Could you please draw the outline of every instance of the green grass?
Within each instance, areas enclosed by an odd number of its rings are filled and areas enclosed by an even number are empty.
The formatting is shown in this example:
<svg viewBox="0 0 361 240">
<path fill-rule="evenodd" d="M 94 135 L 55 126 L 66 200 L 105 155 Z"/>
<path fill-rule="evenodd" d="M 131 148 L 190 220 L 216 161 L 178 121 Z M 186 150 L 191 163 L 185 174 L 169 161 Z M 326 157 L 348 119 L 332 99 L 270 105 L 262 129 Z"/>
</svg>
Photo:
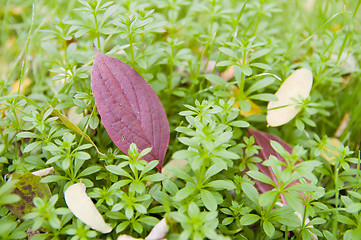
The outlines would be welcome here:
<svg viewBox="0 0 361 240">
<path fill-rule="evenodd" d="M 232 239 L 311 239 L 311 231 L 321 239 L 356 239 L 361 229 L 359 150 L 361 139 L 361 89 L 360 72 L 361 47 L 360 0 L 315 0 L 312 8 L 308 9 L 305 4 L 313 1 L 281 0 L 223 0 L 147 0 L 98 2 L 94 1 L 36 1 L 0 0 L 0 172 L 2 177 L 0 191 L 0 239 L 24 239 L 28 228 L 40 231 L 32 239 L 116 239 L 119 234 L 129 234 L 135 237 L 145 237 L 156 223 L 165 216 L 171 220 L 167 239 L 219 239 L 228 237 Z M 90 86 L 90 71 L 94 58 L 93 43 L 105 54 L 120 59 L 131 66 L 146 79 L 161 99 L 169 121 L 171 132 L 165 164 L 176 157 L 186 159 L 189 163 L 184 170 L 173 170 L 176 180 L 165 177 L 148 185 L 143 182 L 116 188 L 127 177 L 115 173 L 110 166 L 121 165 L 130 175 L 139 174 L 134 168 L 142 169 L 145 163 L 136 163 L 122 154 L 111 141 L 101 122 Z M 247 136 L 247 125 L 253 128 L 276 135 L 292 146 L 302 147 L 305 151 L 295 154 L 305 161 L 315 160 L 320 166 L 314 167 L 311 174 L 315 180 L 303 191 L 311 197 L 301 210 L 291 204 L 281 207 L 263 202 L 268 193 L 255 193 L 252 178 L 244 173 L 245 166 L 254 166 L 256 147 Z M 266 117 L 267 105 L 282 82 L 295 70 L 302 67 L 309 68 L 313 74 L 313 85 L 310 96 L 301 106 L 302 110 L 292 121 L 280 127 L 267 127 Z M 36 206 L 23 223 L 6 208 L 6 204 L 18 200 L 11 194 L 13 183 L 6 183 L 12 173 L 32 172 L 52 166 L 56 174 L 43 178 L 51 190 L 52 201 L 34 200 Z M 106 221 L 115 229 L 107 236 L 94 231 L 81 222 L 67 209 L 63 196 L 64 189 L 81 180 Z M 321 153 L 328 145 L 346 114 L 350 116 L 347 125 L 337 138 L 341 143 L 330 155 L 334 163 L 329 163 Z M 55 108 L 69 119 L 78 116 L 79 135 L 50 111 Z M 238 114 L 239 110 L 249 111 L 248 98 L 262 109 L 262 114 L 248 117 Z M 139 198 L 146 212 L 129 205 L 133 211 L 113 206 Z M 356 68 L 348 69 L 342 54 L 356 58 Z M 218 77 L 232 66 L 235 73 L 228 82 Z M 44 207 L 49 209 L 49 214 L 38 218 L 30 217 L 43 212 Z M 103 156 L 87 142 L 87 135 L 91 138 Z M 211 160 L 219 151 L 224 151 L 218 163 Z M 297 223 L 296 210 L 300 210 L 303 219 Z M 208 187 L 217 180 L 223 187 Z M 218 142 L 222 143 L 218 149 L 209 147 Z M 189 153 L 195 149 L 199 154 L 195 157 Z M 240 109 L 231 108 L 236 100 Z M 307 226 L 307 217 L 315 228 Z M 259 85 L 265 78 L 269 84 Z M 144 176 L 156 174 L 154 169 Z M 235 125 L 231 121 L 246 121 Z"/>
</svg>

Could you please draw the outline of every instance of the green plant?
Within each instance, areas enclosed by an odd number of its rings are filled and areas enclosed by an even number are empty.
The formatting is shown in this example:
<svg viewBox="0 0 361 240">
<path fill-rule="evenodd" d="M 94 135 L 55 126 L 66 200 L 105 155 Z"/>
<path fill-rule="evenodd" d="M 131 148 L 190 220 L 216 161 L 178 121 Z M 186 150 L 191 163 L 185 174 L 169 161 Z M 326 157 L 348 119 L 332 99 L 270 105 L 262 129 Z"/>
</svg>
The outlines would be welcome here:
<svg viewBox="0 0 361 240">
<path fill-rule="evenodd" d="M 316 235 L 320 239 L 357 239 L 361 230 L 360 155 L 359 151 L 361 127 L 360 84 L 361 29 L 359 20 L 361 1 L 335 0 L 331 1 L 207 0 L 190 1 L 172 0 L 94 1 L 78 0 L 64 1 L 0 0 L 0 174 L 0 239 L 116 239 L 121 233 L 144 239 L 162 218 L 166 221 L 166 239 L 310 239 Z M 274 94 L 289 76 L 300 67 L 312 72 L 312 86 L 308 97 L 289 96 L 298 113 L 288 122 L 278 127 L 269 127 L 267 120 L 268 104 L 277 98 Z M 89 196 L 112 232 L 103 234 L 89 227 L 68 210 L 63 194 L 71 185 L 86 185 L 85 195 Z M 99 93 L 112 107 L 108 109 L 123 125 L 108 133 L 107 118 L 96 96 L 97 90 L 92 88 L 95 65 L 103 83 L 113 75 L 111 91 L 116 81 L 126 81 L 120 74 L 134 69 L 143 79 L 143 85 L 116 92 Z M 17 177 L 50 167 L 55 171 L 40 180 L 50 188 L 50 197 L 31 197 L 27 199 L 33 210 L 18 218 L 10 210 L 25 197 L 19 192 Z M 164 107 L 163 123 L 156 125 L 158 115 L 145 110 L 144 105 L 152 105 L 155 95 L 139 94 L 140 89 L 146 89 L 149 83 Z M 118 59 L 131 67 L 105 70 L 117 64 L 103 64 L 109 56 Z M 160 133 L 168 117 L 170 132 Z M 266 136 L 263 141 L 251 132 L 256 131 Z M 131 129 L 132 136 L 120 133 L 124 128 Z M 116 148 L 129 139 L 129 144 L 121 150 Z M 166 150 L 167 136 L 170 144 L 164 157 L 161 149 Z M 118 103 L 132 107 L 122 109 Z M 133 128 L 138 121 L 141 127 Z M 119 101 L 124 94 L 126 101 Z M 93 44 L 99 51 L 94 53 Z"/>
</svg>

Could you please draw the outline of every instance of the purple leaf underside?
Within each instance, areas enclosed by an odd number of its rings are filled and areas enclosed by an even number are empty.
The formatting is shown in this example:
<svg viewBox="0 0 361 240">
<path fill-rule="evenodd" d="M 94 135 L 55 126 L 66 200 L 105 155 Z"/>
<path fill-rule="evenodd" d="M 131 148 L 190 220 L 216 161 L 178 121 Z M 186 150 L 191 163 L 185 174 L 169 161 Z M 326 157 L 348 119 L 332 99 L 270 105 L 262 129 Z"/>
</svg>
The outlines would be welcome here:
<svg viewBox="0 0 361 240">
<path fill-rule="evenodd" d="M 266 160 L 272 155 L 285 163 L 285 160 L 279 153 L 275 151 L 271 145 L 271 141 L 275 141 L 282 145 L 283 148 L 291 154 L 293 149 L 291 146 L 286 143 L 281 139 L 275 136 L 268 133 L 252 129 L 249 129 L 249 134 L 255 138 L 255 143 L 259 146 L 263 148 L 259 150 L 258 156 L 263 160 Z M 267 166 L 264 166 L 261 162 L 256 164 L 261 172 L 271 178 L 273 182 L 277 184 L 277 180 L 271 168 Z M 256 186 L 261 193 L 269 191 L 273 189 L 274 187 L 268 184 L 255 180 Z M 285 196 L 281 195 L 282 202 L 285 204 L 286 203 Z M 299 182 L 299 180 L 290 184 L 293 185 Z M 302 161 L 302 159 L 299 160 Z"/>
<path fill-rule="evenodd" d="M 168 121 L 162 103 L 152 88 L 136 71 L 126 64 L 117 59 L 106 56 L 94 48 L 95 54 L 95 58 L 91 74 L 91 86 L 95 99 L 96 104 L 104 126 L 111 139 L 122 152 L 127 153 L 131 143 L 135 143 L 140 151 L 146 148 L 152 148 L 152 151 L 142 158 L 147 161 L 155 160 L 159 160 L 158 170 L 161 171 L 165 154 L 168 147 L 170 133 Z"/>
</svg>

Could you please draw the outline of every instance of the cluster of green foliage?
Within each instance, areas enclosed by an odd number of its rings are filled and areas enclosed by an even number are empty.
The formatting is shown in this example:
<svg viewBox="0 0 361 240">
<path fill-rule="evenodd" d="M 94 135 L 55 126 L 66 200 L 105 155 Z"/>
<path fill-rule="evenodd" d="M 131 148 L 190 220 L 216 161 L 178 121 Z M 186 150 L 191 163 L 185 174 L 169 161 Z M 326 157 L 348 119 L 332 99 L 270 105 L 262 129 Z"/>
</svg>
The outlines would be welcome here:
<svg viewBox="0 0 361 240">
<path fill-rule="evenodd" d="M 37 1 L 25 0 L 0 0 L 0 174 L 0 239 L 24 239 L 32 232 L 32 239 L 116 239 L 119 234 L 128 234 L 137 237 L 145 237 L 156 223 L 166 215 L 169 220 L 170 230 L 166 239 L 310 239 L 316 235 L 321 239 L 358 239 L 361 233 L 361 221 L 360 160 L 358 150 L 361 140 L 361 85 L 359 68 L 349 69 L 343 55 L 353 55 L 358 62 L 361 58 L 361 29 L 359 9 L 361 1 L 333 0 L 316 0 L 311 8 L 306 7 L 314 1 L 282 0 L 126 0 L 122 1 L 80 0 Z M 147 162 L 140 160 L 150 149 L 140 151 L 132 144 L 127 155 L 121 153 L 112 142 L 101 123 L 90 85 L 90 69 L 94 59 L 93 42 L 100 51 L 123 61 L 131 66 L 146 79 L 161 99 L 169 120 L 171 135 L 165 164 L 172 159 L 185 159 L 190 163 L 184 168 L 168 167 L 168 175 L 156 172 L 157 161 Z M 313 70 L 314 84 L 309 98 L 298 104 L 302 111 L 290 122 L 278 128 L 268 128 L 265 115 L 268 101 L 275 99 L 274 93 L 286 77 L 300 66 Z M 5 206 L 19 200 L 18 195 L 12 194 L 16 181 L 7 181 L 11 173 L 32 172 L 52 166 L 56 174 L 43 177 L 41 181 L 48 184 L 52 195 L 50 199 L 33 198 L 34 209 L 20 221 Z M 86 185 L 88 193 L 105 219 L 115 230 L 105 235 L 91 229 L 80 221 L 67 209 L 63 196 L 64 191 L 69 185 L 80 181 Z M 278 136 L 295 148 L 291 155 L 278 144 L 273 143 L 273 148 L 288 161 L 284 163 L 273 157 L 262 163 L 274 170 L 279 187 L 268 177 L 258 171 L 256 164 L 263 160 L 255 156 L 259 150 L 253 137 L 246 135 L 249 126 Z M 329 143 L 345 114 L 351 114 L 347 126 L 339 137 L 342 144 L 332 148 Z M 67 117 L 78 116 L 79 134 L 62 122 L 52 109 L 57 110 Z M 244 117 L 239 111 L 250 112 L 251 106 L 250 99 L 261 108 L 263 114 Z M 257 191 L 254 180 L 275 185 L 274 190 L 263 193 Z M 219 75 L 233 67 L 234 75 L 228 82 Z M 286 196 L 288 205 L 279 205 L 281 195 Z M 87 142 L 86 136 L 90 137 L 100 151 Z M 294 165 L 300 157 L 305 161 L 303 165 Z M 288 188 L 288 182 L 298 181 L 296 185 Z M 307 183 L 304 178 L 313 180 Z"/>
</svg>

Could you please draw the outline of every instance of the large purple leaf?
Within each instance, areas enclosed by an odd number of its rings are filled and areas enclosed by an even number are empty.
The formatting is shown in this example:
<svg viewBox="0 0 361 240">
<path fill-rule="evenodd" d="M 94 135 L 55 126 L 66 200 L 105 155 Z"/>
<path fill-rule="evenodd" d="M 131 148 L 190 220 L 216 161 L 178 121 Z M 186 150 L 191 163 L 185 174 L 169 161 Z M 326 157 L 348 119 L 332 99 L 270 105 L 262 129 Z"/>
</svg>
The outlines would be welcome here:
<svg viewBox="0 0 361 240">
<path fill-rule="evenodd" d="M 152 147 L 152 151 L 142 158 L 147 161 L 159 160 L 158 170 L 161 171 L 165 154 L 168 146 L 170 133 L 168 120 L 161 102 L 156 94 L 151 87 L 136 71 L 126 64 L 117 59 L 109 57 L 101 53 L 94 47 L 95 57 L 91 74 L 91 85 L 92 89 L 100 116 L 106 130 L 113 141 L 118 148 L 126 154 L 131 143 L 135 143 L 140 150 Z"/>
<path fill-rule="evenodd" d="M 257 156 L 261 158 L 262 160 L 266 160 L 272 155 L 276 157 L 281 161 L 285 162 L 285 160 L 279 153 L 275 151 L 271 145 L 271 141 L 275 141 L 282 145 L 283 148 L 291 154 L 293 149 L 286 143 L 281 139 L 275 136 L 268 133 L 252 129 L 249 129 L 249 134 L 254 137 L 256 144 L 261 147 Z M 256 164 L 258 165 L 259 171 L 271 178 L 275 184 L 277 184 L 277 180 L 271 168 L 262 164 L 262 162 Z M 261 193 L 269 191 L 275 188 L 271 185 L 255 180 L 256 186 Z M 282 202 L 285 204 L 286 203 L 285 196 L 281 195 Z M 293 185 L 300 182 L 297 181 L 290 184 Z M 300 158 L 300 162 L 302 161 Z"/>
</svg>

